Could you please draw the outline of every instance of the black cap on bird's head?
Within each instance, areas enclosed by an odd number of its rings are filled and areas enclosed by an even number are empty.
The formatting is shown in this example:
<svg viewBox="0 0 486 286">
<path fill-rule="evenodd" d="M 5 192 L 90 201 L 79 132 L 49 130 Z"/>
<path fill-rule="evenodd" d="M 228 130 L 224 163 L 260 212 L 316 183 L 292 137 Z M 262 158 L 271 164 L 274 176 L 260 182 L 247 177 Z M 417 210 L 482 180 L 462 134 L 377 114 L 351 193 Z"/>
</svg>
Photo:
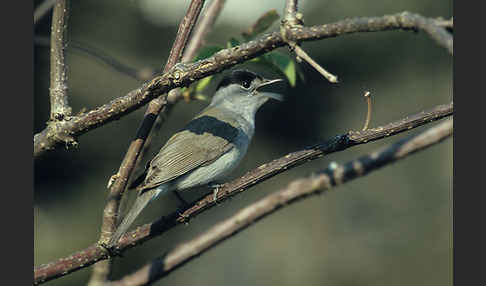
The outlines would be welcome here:
<svg viewBox="0 0 486 286">
<path fill-rule="evenodd" d="M 235 85 L 239 86 L 242 92 L 246 92 L 254 95 L 258 94 L 279 100 L 283 100 L 282 99 L 281 95 L 273 93 L 265 92 L 257 92 L 258 89 L 264 86 L 270 85 L 274 83 L 284 81 L 281 79 L 274 79 L 272 80 L 266 79 L 259 75 L 251 71 L 242 69 L 238 69 L 231 72 L 223 77 L 223 78 L 218 85 L 216 91 L 219 91 L 230 86 Z"/>
<path fill-rule="evenodd" d="M 230 73 L 223 77 L 223 78 L 217 87 L 217 91 L 218 90 L 231 84 L 238 84 L 246 88 L 249 88 L 252 82 L 257 78 L 261 80 L 263 78 L 253 72 L 246 70 L 235 70 Z"/>
</svg>

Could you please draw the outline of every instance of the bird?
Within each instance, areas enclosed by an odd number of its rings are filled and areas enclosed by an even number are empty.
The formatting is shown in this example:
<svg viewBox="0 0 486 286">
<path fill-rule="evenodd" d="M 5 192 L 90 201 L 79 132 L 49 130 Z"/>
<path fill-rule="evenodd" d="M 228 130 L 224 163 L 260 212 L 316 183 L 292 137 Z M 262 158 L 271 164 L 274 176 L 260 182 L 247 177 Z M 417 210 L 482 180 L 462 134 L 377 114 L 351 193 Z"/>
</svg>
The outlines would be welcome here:
<svg viewBox="0 0 486 286">
<path fill-rule="evenodd" d="M 186 126 L 169 138 L 167 142 L 147 165 L 144 172 L 131 184 L 130 188 L 138 190 L 137 198 L 117 228 L 108 244 L 109 247 L 114 247 L 136 218 L 147 205 L 161 194 L 171 191 L 180 191 L 199 186 L 208 185 L 223 178 L 236 168 L 247 152 L 248 147 L 254 134 L 255 126 L 255 116 L 259 108 L 271 98 L 282 101 L 282 94 L 260 91 L 262 87 L 274 84 L 284 79 L 267 79 L 254 72 L 243 69 L 236 69 L 224 76 L 218 85 L 209 105 L 193 118 Z"/>
</svg>

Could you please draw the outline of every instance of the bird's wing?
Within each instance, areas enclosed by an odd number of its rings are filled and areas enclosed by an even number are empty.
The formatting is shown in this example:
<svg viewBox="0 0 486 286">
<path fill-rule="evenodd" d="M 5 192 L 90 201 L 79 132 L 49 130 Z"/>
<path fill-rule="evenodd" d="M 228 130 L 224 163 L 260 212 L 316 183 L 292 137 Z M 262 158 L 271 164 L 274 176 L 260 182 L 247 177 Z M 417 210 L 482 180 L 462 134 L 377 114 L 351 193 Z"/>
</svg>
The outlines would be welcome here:
<svg viewBox="0 0 486 286">
<path fill-rule="evenodd" d="M 212 116 L 199 116 L 193 120 L 181 131 L 172 136 L 155 157 L 151 161 L 146 171 L 147 174 L 143 183 L 138 187 L 139 191 L 150 189 L 172 180 L 193 170 L 200 166 L 209 164 L 234 147 L 233 143 L 239 131 L 235 126 L 235 122 L 229 122 L 221 121 Z"/>
</svg>

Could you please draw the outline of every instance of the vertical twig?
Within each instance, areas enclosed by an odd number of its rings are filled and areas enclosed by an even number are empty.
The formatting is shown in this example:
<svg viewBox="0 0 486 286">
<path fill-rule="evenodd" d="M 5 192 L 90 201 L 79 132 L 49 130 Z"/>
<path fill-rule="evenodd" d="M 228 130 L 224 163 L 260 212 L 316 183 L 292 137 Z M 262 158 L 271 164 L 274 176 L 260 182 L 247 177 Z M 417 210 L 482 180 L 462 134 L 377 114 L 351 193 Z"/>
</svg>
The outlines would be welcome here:
<svg viewBox="0 0 486 286">
<path fill-rule="evenodd" d="M 69 4 L 68 0 L 60 0 L 54 6 L 51 30 L 51 34 L 50 77 L 50 95 L 51 111 L 50 116 L 51 120 L 61 120 L 67 116 L 70 116 L 72 111 L 68 104 L 67 91 L 67 67 L 65 63 L 65 54 L 67 30 L 67 25 L 69 14 Z"/>
<path fill-rule="evenodd" d="M 59 0 L 45 0 L 45 1 L 38 5 L 34 12 L 34 24 L 36 24 L 54 5 Z"/>
<path fill-rule="evenodd" d="M 284 20 L 289 24 L 292 26 L 302 24 L 298 21 L 297 16 L 298 4 L 298 0 L 287 0 L 285 5 L 284 12 Z"/>
<path fill-rule="evenodd" d="M 99 242 L 103 244 L 107 243 L 111 238 L 116 227 L 116 221 L 119 210 L 120 202 L 128 181 L 134 169 L 138 157 L 146 139 L 151 130 L 157 116 L 163 107 L 167 96 L 164 95 L 151 101 L 148 107 L 137 133 L 136 137 L 131 143 L 123 160 L 110 191 L 103 213 L 102 223 Z M 204 4 L 204 0 L 192 0 L 184 17 L 181 22 L 168 59 L 167 63 L 164 68 L 164 73 L 174 66 L 180 60 L 182 52 L 187 42 L 189 36 Z M 94 266 L 93 273 L 89 283 L 90 286 L 103 284 L 107 281 L 111 271 L 111 259 L 99 263 Z"/>
<path fill-rule="evenodd" d="M 372 106 L 371 103 L 371 94 L 368 90 L 366 93 L 365 91 L 364 97 L 366 98 L 367 104 L 367 114 L 365 122 L 363 127 L 362 130 L 363 131 L 367 130 L 371 119 Z"/>
</svg>

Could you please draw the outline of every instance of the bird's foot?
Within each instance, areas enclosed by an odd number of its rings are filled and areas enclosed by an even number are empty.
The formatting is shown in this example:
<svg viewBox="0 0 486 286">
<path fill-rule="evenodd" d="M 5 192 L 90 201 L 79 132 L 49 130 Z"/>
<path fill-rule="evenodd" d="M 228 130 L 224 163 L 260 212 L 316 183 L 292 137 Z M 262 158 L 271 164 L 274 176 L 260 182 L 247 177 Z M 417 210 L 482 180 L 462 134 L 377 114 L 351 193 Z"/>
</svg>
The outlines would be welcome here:
<svg viewBox="0 0 486 286">
<path fill-rule="evenodd" d="M 111 245 L 101 242 L 97 244 L 104 249 L 108 254 L 109 257 L 113 257 L 118 256 L 123 257 L 122 252 L 123 251 L 116 247 L 116 245 Z"/>
<path fill-rule="evenodd" d="M 223 184 L 220 184 L 214 183 L 209 185 L 211 186 L 209 187 L 214 188 L 213 193 L 213 202 L 217 203 L 217 196 L 220 189 L 222 188 Z"/>
</svg>

